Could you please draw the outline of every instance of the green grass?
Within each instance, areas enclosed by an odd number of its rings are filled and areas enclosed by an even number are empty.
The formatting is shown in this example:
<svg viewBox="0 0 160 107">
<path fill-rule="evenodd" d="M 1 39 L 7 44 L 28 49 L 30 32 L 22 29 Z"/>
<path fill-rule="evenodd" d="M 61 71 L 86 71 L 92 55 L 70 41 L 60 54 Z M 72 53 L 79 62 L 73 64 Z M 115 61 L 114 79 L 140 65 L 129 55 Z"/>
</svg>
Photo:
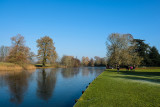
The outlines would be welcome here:
<svg viewBox="0 0 160 107">
<path fill-rule="evenodd" d="M 133 72 L 122 70 L 119 73 L 114 70 L 107 70 L 105 71 L 91 83 L 85 92 L 78 101 L 75 105 L 75 107 L 123 107 L 160 107 L 160 69 L 139 69 L 135 71 L 137 72 Z"/>
</svg>

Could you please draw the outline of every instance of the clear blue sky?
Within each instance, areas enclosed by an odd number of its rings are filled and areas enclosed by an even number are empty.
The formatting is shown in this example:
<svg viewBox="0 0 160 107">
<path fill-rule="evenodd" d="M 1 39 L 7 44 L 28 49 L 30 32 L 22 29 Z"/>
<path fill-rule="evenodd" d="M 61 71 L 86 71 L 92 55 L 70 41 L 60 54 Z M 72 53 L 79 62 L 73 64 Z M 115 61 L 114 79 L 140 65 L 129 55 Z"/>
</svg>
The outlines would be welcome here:
<svg viewBox="0 0 160 107">
<path fill-rule="evenodd" d="M 160 0 L 0 0 L 0 46 L 3 45 L 10 46 L 11 44 L 10 38 L 15 35 L 20 34 L 24 36 L 26 41 L 26 45 L 30 47 L 33 52 L 37 53 L 36 40 L 43 36 L 47 35 L 51 37 L 55 43 L 56 50 L 59 56 L 66 55 L 71 55 L 79 57 L 86 56 L 92 57 L 96 56 L 105 57 L 106 55 L 106 49 L 105 42 L 108 35 L 112 33 L 128 33 L 132 34 L 136 38 L 143 39 L 152 46 L 156 46 L 160 51 Z"/>
</svg>

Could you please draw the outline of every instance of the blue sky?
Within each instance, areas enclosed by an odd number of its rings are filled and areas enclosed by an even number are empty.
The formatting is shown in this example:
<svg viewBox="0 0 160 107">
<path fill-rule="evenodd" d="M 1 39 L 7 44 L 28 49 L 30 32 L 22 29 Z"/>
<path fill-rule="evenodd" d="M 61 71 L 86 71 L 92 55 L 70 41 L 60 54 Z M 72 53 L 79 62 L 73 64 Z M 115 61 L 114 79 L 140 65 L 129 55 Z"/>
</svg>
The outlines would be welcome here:
<svg viewBox="0 0 160 107">
<path fill-rule="evenodd" d="M 0 0 L 0 46 L 3 45 L 10 46 L 11 44 L 10 38 L 15 35 L 20 34 L 24 36 L 26 41 L 26 45 L 31 48 L 34 53 L 37 53 L 36 40 L 46 35 L 50 36 L 55 43 L 56 50 L 59 56 L 66 55 L 72 55 L 79 58 L 83 56 L 87 56 L 92 57 L 96 56 L 105 57 L 106 55 L 106 49 L 105 42 L 108 35 L 112 33 L 128 33 L 132 34 L 135 38 L 139 39 L 143 39 L 152 46 L 156 46 L 160 51 L 160 1 L 158 0 Z"/>
</svg>

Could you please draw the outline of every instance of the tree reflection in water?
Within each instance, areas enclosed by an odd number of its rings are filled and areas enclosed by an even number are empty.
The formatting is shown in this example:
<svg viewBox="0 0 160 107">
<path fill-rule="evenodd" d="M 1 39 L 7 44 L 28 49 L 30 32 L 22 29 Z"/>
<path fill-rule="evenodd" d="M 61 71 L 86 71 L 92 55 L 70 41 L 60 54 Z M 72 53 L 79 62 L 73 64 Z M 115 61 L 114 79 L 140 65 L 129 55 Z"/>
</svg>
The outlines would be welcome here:
<svg viewBox="0 0 160 107">
<path fill-rule="evenodd" d="M 38 73 L 37 82 L 37 95 L 40 99 L 45 100 L 49 100 L 51 98 L 53 91 L 55 87 L 56 81 L 56 74 L 57 70 L 55 69 L 39 69 Z"/>
<path fill-rule="evenodd" d="M 75 76 L 79 74 L 80 69 L 78 68 L 65 68 L 63 69 L 62 69 L 61 73 L 64 78 L 70 78 Z"/>
<path fill-rule="evenodd" d="M 91 70 L 87 67 L 84 67 L 82 70 L 82 75 L 84 76 L 88 76 Z"/>
<path fill-rule="evenodd" d="M 4 73 L 0 73 L 0 88 L 5 87 L 3 86 L 7 86 L 6 85 L 5 81 L 6 82 L 5 80 Z M 1 70 L 1 72 L 2 72 L 2 71 Z"/>
<path fill-rule="evenodd" d="M 101 72 L 105 70 L 105 67 L 95 67 L 96 73 L 95 71 L 95 75 L 96 77 L 101 74 Z M 102 71 L 102 69 L 103 69 L 103 70 Z"/>
<path fill-rule="evenodd" d="M 1 76 L 8 86 L 8 87 L 10 94 L 10 101 L 16 104 L 20 104 L 23 100 L 24 94 L 28 88 L 28 82 L 29 78 L 32 74 L 32 72 L 23 71 L 17 72 L 13 72 L 15 71 L 8 73 L 2 76 Z"/>
</svg>

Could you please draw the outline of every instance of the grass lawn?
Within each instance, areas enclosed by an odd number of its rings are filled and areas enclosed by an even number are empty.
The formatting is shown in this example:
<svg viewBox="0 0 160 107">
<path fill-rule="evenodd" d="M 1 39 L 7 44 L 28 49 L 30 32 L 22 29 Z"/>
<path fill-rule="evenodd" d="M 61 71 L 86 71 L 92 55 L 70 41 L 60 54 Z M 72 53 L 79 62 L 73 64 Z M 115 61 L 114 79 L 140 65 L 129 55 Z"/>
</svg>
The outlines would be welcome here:
<svg viewBox="0 0 160 107">
<path fill-rule="evenodd" d="M 160 107 L 160 69 L 158 68 L 156 69 L 139 69 L 135 71 L 137 72 L 133 72 L 122 70 L 119 73 L 115 71 L 117 70 L 107 70 L 105 71 L 98 77 L 92 82 L 86 90 L 84 94 L 83 94 L 75 105 L 75 107 Z"/>
</svg>

